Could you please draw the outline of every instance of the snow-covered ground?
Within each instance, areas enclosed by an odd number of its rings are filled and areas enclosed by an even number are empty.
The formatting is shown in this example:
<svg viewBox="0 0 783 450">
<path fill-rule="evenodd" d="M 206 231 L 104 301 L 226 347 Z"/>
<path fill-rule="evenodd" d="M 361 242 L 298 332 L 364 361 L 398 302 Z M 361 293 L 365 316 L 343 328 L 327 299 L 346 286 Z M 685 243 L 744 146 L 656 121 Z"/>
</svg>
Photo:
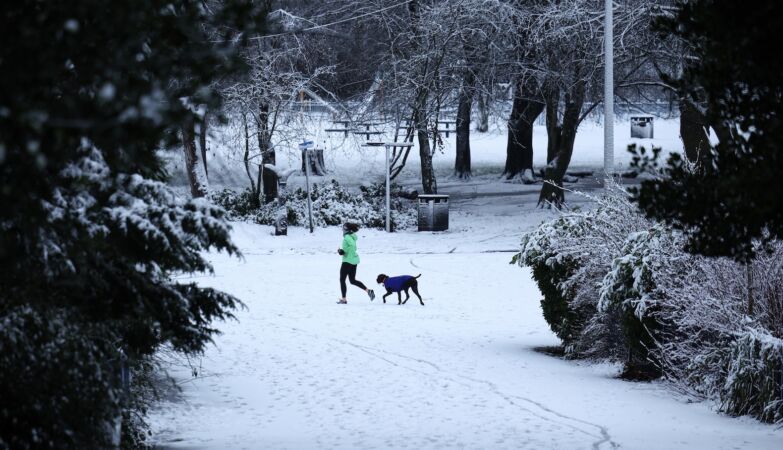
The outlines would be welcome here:
<svg viewBox="0 0 783 450">
<path fill-rule="evenodd" d="M 187 368 L 172 369 L 184 388 L 181 398 L 158 408 L 151 414 L 155 442 L 163 448 L 234 449 L 508 448 L 553 449 L 779 449 L 783 443 L 783 432 L 749 419 L 716 415 L 711 404 L 686 402 L 658 383 L 632 383 L 616 379 L 617 367 L 564 361 L 536 350 L 559 343 L 540 315 L 540 295 L 527 270 L 508 264 L 521 234 L 553 213 L 534 207 L 535 195 L 465 197 L 453 200 L 450 231 L 443 233 L 360 231 L 358 245 L 362 260 L 357 277 L 372 287 L 377 273 L 422 275 L 419 285 L 426 307 L 413 300 L 402 306 L 369 300 L 361 290 L 349 285 L 349 304 L 337 306 L 340 229 L 319 229 L 312 235 L 302 228 L 291 228 L 289 237 L 272 237 L 270 227 L 236 223 L 233 236 L 245 259 L 211 254 L 216 275 L 197 278 L 199 283 L 225 290 L 239 297 L 248 308 L 237 313 L 238 321 L 219 324 L 223 333 L 200 362 L 201 378 L 191 379 Z"/>
<path fill-rule="evenodd" d="M 233 235 L 245 258 L 210 255 L 216 275 L 195 278 L 199 283 L 230 292 L 242 300 L 248 308 L 237 313 L 238 321 L 218 324 L 223 333 L 198 364 L 200 377 L 193 380 L 187 367 L 172 366 L 172 374 L 182 383 L 182 395 L 156 409 L 151 415 L 155 442 L 163 448 L 234 449 L 508 448 L 553 449 L 612 448 L 645 449 L 783 449 L 783 431 L 745 418 L 733 419 L 715 413 L 713 404 L 688 402 L 658 383 L 632 383 L 616 379 L 617 367 L 565 361 L 536 350 L 559 343 L 542 318 L 539 303 L 541 296 L 527 270 L 508 264 L 522 234 L 554 213 L 534 207 L 540 186 L 499 182 L 505 156 L 505 134 L 501 128 L 486 134 L 472 134 L 474 177 L 469 183 L 448 178 L 453 162 L 453 133 L 435 159 L 441 193 L 452 194 L 450 228 L 447 233 L 361 231 L 358 246 L 362 258 L 357 277 L 373 288 L 376 275 L 422 274 L 419 285 L 426 307 L 413 300 L 402 306 L 370 300 L 359 289 L 349 286 L 349 305 L 337 305 L 340 229 L 319 229 L 312 235 L 302 228 L 291 228 L 287 237 L 272 237 L 270 227 L 236 223 Z M 318 136 L 315 140 L 326 139 L 326 161 L 332 177 L 349 187 L 382 178 L 382 153 L 331 137 Z M 213 187 L 243 187 L 246 177 L 229 138 L 211 140 L 210 178 Z M 623 135 L 628 122 L 617 122 L 616 151 L 621 168 L 629 162 L 625 147 L 632 142 L 663 147 L 665 153 L 681 149 L 676 120 L 656 121 L 656 140 L 633 141 Z M 577 136 L 572 167 L 601 168 L 602 129 L 595 123 L 585 123 Z M 416 189 L 418 159 L 415 148 L 401 181 Z M 542 166 L 547 137 L 543 127 L 535 127 L 536 165 Z M 298 166 L 299 152 L 278 150 L 279 165 Z M 590 205 L 585 198 L 567 193 L 570 206 Z M 582 179 L 573 188 L 591 188 L 596 184 Z M 291 185 L 304 184 L 303 177 L 294 176 Z"/>
</svg>

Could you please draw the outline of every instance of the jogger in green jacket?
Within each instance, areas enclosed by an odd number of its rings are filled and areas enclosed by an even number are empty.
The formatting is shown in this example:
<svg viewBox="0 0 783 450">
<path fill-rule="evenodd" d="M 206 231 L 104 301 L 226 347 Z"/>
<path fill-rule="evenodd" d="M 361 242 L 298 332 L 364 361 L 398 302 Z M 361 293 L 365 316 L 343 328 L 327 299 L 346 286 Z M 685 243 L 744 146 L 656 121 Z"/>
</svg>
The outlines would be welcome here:
<svg viewBox="0 0 783 450">
<path fill-rule="evenodd" d="M 347 292 L 346 278 L 349 278 L 350 283 L 364 290 L 369 296 L 371 300 L 375 299 L 373 290 L 369 289 L 360 281 L 356 280 L 356 272 L 360 259 L 357 252 L 356 240 L 359 238 L 355 235 L 359 228 L 356 223 L 346 222 L 343 226 L 343 232 L 344 236 L 341 247 L 338 251 L 338 254 L 342 255 L 342 264 L 340 270 L 340 283 L 342 296 L 337 303 L 346 304 L 347 300 L 346 296 Z"/>
</svg>

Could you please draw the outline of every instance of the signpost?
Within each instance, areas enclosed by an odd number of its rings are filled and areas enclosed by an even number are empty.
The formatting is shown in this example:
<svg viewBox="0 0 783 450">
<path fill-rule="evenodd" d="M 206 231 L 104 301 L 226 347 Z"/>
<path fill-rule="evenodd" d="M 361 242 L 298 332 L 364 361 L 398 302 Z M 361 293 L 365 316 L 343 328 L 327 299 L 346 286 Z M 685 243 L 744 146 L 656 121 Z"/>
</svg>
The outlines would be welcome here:
<svg viewBox="0 0 783 450">
<path fill-rule="evenodd" d="M 306 140 L 299 144 L 299 149 L 304 151 L 305 155 L 305 170 L 306 182 L 307 200 L 309 223 L 310 233 L 314 233 L 314 227 L 312 213 L 312 206 L 310 185 L 309 181 L 310 173 L 310 156 L 311 150 L 314 146 L 313 141 Z"/>
</svg>

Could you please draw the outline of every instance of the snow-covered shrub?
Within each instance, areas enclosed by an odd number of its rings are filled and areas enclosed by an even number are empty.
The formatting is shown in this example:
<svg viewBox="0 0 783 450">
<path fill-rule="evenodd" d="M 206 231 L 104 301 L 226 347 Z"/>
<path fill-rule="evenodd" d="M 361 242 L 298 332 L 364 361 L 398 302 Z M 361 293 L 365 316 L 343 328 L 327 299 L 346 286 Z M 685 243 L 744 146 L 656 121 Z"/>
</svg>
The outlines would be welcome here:
<svg viewBox="0 0 783 450">
<path fill-rule="evenodd" d="M 567 356 L 578 357 L 608 357 L 620 359 L 625 349 L 621 344 L 621 332 L 611 309 L 598 310 L 601 282 L 611 266 L 613 259 L 622 253 L 622 244 L 629 231 L 645 230 L 650 224 L 637 213 L 634 206 L 629 202 L 627 194 L 620 186 L 614 185 L 601 196 L 593 197 L 598 206 L 586 211 L 566 211 L 552 221 L 542 224 L 535 230 L 523 236 L 521 250 L 515 260 L 521 265 L 532 267 L 535 278 L 545 296 L 542 304 L 548 323 L 564 342 Z"/>
<path fill-rule="evenodd" d="M 217 205 L 225 209 L 228 218 L 232 220 L 243 220 L 256 214 L 259 207 L 259 199 L 254 199 L 254 193 L 248 188 L 238 192 L 231 189 L 225 189 L 218 191 L 210 192 L 209 196 L 211 201 Z"/>
<path fill-rule="evenodd" d="M 334 179 L 322 184 L 314 184 L 311 189 L 312 208 L 314 225 L 319 227 L 340 225 L 347 221 L 355 222 L 364 227 L 381 228 L 385 227 L 385 191 L 375 185 L 364 187 L 357 193 L 349 192 Z M 227 210 L 230 216 L 235 219 L 250 219 L 260 224 L 273 225 L 278 213 L 279 205 L 277 200 L 253 209 L 249 190 L 237 193 L 228 189 L 212 195 L 212 200 Z M 407 229 L 417 226 L 417 213 L 413 202 L 405 198 L 404 193 L 399 186 L 394 185 L 391 194 L 391 221 L 394 229 Z M 288 222 L 290 226 L 308 226 L 307 191 L 299 188 L 289 194 L 286 203 Z"/>
<path fill-rule="evenodd" d="M 623 376 L 632 379 L 645 379 L 656 378 L 661 375 L 660 364 L 650 352 L 655 346 L 654 336 L 664 328 L 658 317 L 659 305 L 657 300 L 666 295 L 657 289 L 656 277 L 670 275 L 673 263 L 671 255 L 680 253 L 684 243 L 670 230 L 658 224 L 647 230 L 630 234 L 624 244 L 620 255 L 612 261 L 610 270 L 603 279 L 599 299 L 599 310 L 603 312 L 611 312 L 620 319 L 627 351 Z"/>
<path fill-rule="evenodd" d="M 774 337 L 762 331 L 752 329 L 736 337 L 730 346 L 726 376 L 721 393 L 721 409 L 731 415 L 751 415 L 767 422 L 783 422 L 783 340 Z"/>
<path fill-rule="evenodd" d="M 566 349 L 566 354 L 570 355 L 574 344 L 579 337 L 586 321 L 594 312 L 587 308 L 578 308 L 574 303 L 575 294 L 572 289 L 565 288 L 565 284 L 574 274 L 579 262 L 571 258 L 557 254 L 553 246 L 558 236 L 568 233 L 570 222 L 564 216 L 552 222 L 544 225 L 533 232 L 524 236 L 522 243 L 522 252 L 516 257 L 515 261 L 531 268 L 533 277 L 543 295 L 541 305 L 545 319 L 554 333 L 562 340 Z"/>
<path fill-rule="evenodd" d="M 783 419 L 783 324 L 780 320 L 780 312 L 783 307 L 783 243 L 772 243 L 770 253 L 762 252 L 749 266 L 724 258 L 707 258 L 690 255 L 676 255 L 668 260 L 678 266 L 656 280 L 660 290 L 667 294 L 658 298 L 659 317 L 673 328 L 672 332 L 657 337 L 657 355 L 667 376 L 680 388 L 696 395 L 720 400 L 721 410 L 732 415 L 749 414 L 764 421 L 779 422 Z"/>
<path fill-rule="evenodd" d="M 567 211 L 522 237 L 522 249 L 514 261 L 533 269 L 533 275 L 545 297 L 542 303 L 546 320 L 565 344 L 567 356 L 607 358 L 625 363 L 625 375 L 632 378 L 647 378 L 661 374 L 677 389 L 695 396 L 718 401 L 722 411 L 734 415 L 749 414 L 761 420 L 774 422 L 783 420 L 783 242 L 768 242 L 751 264 L 745 265 L 729 259 L 704 257 L 685 252 L 686 239 L 682 232 L 644 218 L 616 187 L 606 195 L 595 198 L 596 207 L 588 211 Z"/>
</svg>

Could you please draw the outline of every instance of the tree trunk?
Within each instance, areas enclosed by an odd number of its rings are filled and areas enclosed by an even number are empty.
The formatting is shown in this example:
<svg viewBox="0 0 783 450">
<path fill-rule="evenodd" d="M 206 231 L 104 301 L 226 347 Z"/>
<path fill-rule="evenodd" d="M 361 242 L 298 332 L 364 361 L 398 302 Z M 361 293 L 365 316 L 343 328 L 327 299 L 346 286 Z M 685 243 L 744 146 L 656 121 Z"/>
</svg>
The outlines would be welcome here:
<svg viewBox="0 0 783 450">
<path fill-rule="evenodd" d="M 422 188 L 425 194 L 437 194 L 437 184 L 435 178 L 432 160 L 432 153 L 428 136 L 428 128 L 427 103 L 432 81 L 430 81 L 431 75 L 428 71 L 429 64 L 425 64 L 420 70 L 423 72 L 418 75 L 419 87 L 416 88 L 412 113 L 412 120 L 418 140 L 421 166 Z M 421 23 L 418 0 L 412 0 L 407 4 L 410 17 L 411 30 L 413 34 L 413 44 L 414 52 L 423 52 L 420 36 L 424 34 L 421 30 L 425 27 Z M 437 134 L 433 133 L 433 139 L 437 139 Z M 435 120 L 439 119 L 436 114 Z"/>
<path fill-rule="evenodd" d="M 549 139 L 555 143 L 555 156 L 547 165 L 544 176 L 544 182 L 539 199 L 538 205 L 550 204 L 560 209 L 564 202 L 563 180 L 571 160 L 577 129 L 579 125 L 581 112 L 585 97 L 585 85 L 584 81 L 578 81 L 573 88 L 572 92 L 566 94 L 562 123 L 547 124 L 547 131 L 553 130 L 554 135 L 549 135 Z M 555 95 L 550 95 L 547 100 L 547 120 L 553 119 L 557 121 L 557 112 L 559 101 L 559 92 Z"/>
<path fill-rule="evenodd" d="M 258 126 L 258 131 L 257 136 L 259 148 L 261 155 L 261 164 L 276 164 L 276 156 L 274 148 L 271 145 L 271 132 L 269 126 L 269 104 L 263 104 L 259 107 Z M 278 177 L 272 170 L 262 170 L 262 176 L 263 190 L 265 203 L 271 202 L 278 197 Z"/>
<path fill-rule="evenodd" d="M 473 93 L 474 75 L 469 71 L 465 76 L 462 87 L 459 93 L 458 102 L 458 108 L 456 120 L 456 145 L 455 176 L 460 179 L 469 180 L 471 175 L 470 135 L 471 115 L 471 110 L 473 98 Z"/>
<path fill-rule="evenodd" d="M 206 109 L 200 121 L 199 126 L 199 142 L 202 159 L 202 161 L 204 168 L 205 176 L 208 180 L 207 154 L 207 142 L 206 138 L 207 134 L 207 115 Z"/>
<path fill-rule="evenodd" d="M 547 166 L 556 158 L 559 146 L 559 142 L 561 134 L 561 126 L 559 118 L 559 107 L 560 95 L 559 90 L 555 90 L 546 98 L 546 127 L 548 139 L 547 148 Z"/>
<path fill-rule="evenodd" d="M 507 157 L 503 175 L 509 180 L 529 170 L 532 174 L 533 164 L 533 134 L 534 122 L 544 109 L 544 102 L 539 99 L 539 92 L 534 80 L 519 81 L 515 91 L 511 114 L 508 123 Z"/>
<path fill-rule="evenodd" d="M 417 136 L 418 140 L 421 164 L 422 189 L 424 194 L 437 194 L 437 184 L 434 173 L 431 150 L 426 127 L 426 122 L 424 122 L 423 128 L 417 130 Z"/>
<path fill-rule="evenodd" d="M 260 206 L 260 185 L 262 173 L 261 172 L 261 164 L 259 164 L 258 179 L 255 179 L 251 170 L 250 153 L 250 140 L 249 129 L 247 121 L 247 116 L 244 112 L 242 115 L 244 132 L 244 155 L 243 160 L 247 176 L 249 177 L 251 196 L 251 205 L 256 208 Z"/>
<path fill-rule="evenodd" d="M 483 133 L 487 132 L 489 128 L 489 94 L 484 92 L 480 92 L 477 97 L 477 103 L 478 113 L 476 131 Z"/>
<path fill-rule="evenodd" d="M 191 190 L 191 194 L 193 198 L 203 197 L 207 194 L 207 190 L 199 176 L 198 170 L 198 157 L 195 139 L 195 127 L 193 117 L 188 117 L 184 122 L 181 129 L 182 136 L 183 148 L 185 154 L 186 170 Z"/>
<path fill-rule="evenodd" d="M 708 126 L 706 117 L 687 99 L 681 99 L 679 103 L 680 111 L 680 135 L 683 142 L 684 150 L 687 159 L 691 162 L 696 162 L 702 160 L 710 148 L 708 133 Z"/>
<path fill-rule="evenodd" d="M 422 187 L 424 194 L 437 194 L 437 185 L 434 173 L 432 158 L 432 154 L 428 137 L 427 124 L 427 118 L 425 112 L 427 98 L 427 94 L 426 90 L 419 90 L 417 94 L 413 115 L 413 121 L 416 128 L 416 132 L 418 140 L 420 156 L 421 166 Z"/>
</svg>

